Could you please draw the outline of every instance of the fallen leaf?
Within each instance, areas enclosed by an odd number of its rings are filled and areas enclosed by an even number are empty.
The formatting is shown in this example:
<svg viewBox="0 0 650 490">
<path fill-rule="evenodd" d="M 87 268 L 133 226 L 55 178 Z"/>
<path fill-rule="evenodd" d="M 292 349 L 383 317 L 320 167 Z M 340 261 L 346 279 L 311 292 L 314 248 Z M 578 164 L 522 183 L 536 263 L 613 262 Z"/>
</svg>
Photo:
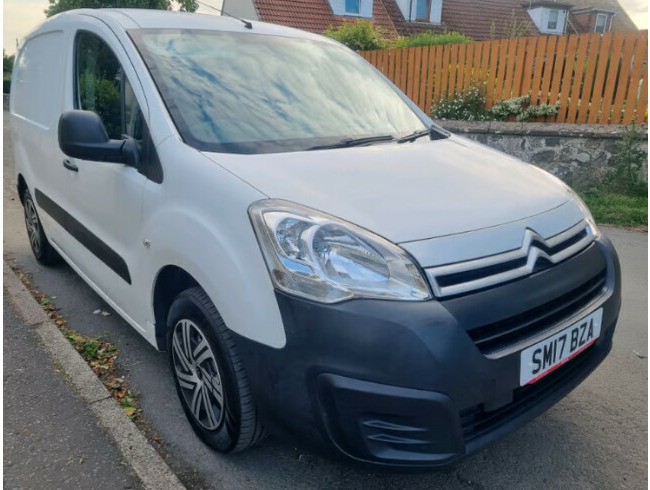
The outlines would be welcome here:
<svg viewBox="0 0 650 490">
<path fill-rule="evenodd" d="M 131 407 L 126 407 L 128 408 L 124 408 L 125 413 L 130 417 L 133 416 L 136 410 L 135 408 Z"/>
<path fill-rule="evenodd" d="M 78 464 L 82 464 L 84 462 L 85 458 L 85 456 L 81 456 L 78 461 Z"/>
<path fill-rule="evenodd" d="M 95 309 L 97 310 L 93 311 L 93 314 L 99 314 L 101 313 L 101 309 Z"/>
<path fill-rule="evenodd" d="M 111 315 L 110 313 L 106 311 L 102 311 L 101 314 L 102 316 L 106 317 Z"/>
</svg>

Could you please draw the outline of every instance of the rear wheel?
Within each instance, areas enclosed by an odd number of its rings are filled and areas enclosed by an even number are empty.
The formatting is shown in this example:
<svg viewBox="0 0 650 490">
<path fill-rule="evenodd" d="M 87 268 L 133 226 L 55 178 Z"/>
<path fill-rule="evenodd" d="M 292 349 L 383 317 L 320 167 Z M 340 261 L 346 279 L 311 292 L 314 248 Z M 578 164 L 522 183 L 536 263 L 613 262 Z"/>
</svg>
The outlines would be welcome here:
<svg viewBox="0 0 650 490">
<path fill-rule="evenodd" d="M 60 261 L 60 257 L 57 252 L 53 249 L 46 236 L 41 223 L 34 203 L 28 189 L 25 189 L 23 196 L 24 215 L 26 228 L 31 249 L 37 261 L 45 265 L 54 265 Z"/>
<path fill-rule="evenodd" d="M 168 316 L 168 342 L 169 358 L 179 398 L 192 427 L 202 440 L 216 450 L 225 453 L 243 451 L 263 439 L 265 433 L 256 412 L 248 379 L 231 334 L 215 307 L 202 289 L 197 287 L 184 291 L 175 298 Z"/>
</svg>

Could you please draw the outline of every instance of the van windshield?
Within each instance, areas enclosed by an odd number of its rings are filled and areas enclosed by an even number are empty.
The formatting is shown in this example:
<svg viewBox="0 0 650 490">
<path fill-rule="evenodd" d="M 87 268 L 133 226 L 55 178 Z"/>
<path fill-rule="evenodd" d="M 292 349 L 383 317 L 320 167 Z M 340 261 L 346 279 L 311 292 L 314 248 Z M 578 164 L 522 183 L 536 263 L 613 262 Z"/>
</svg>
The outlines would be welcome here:
<svg viewBox="0 0 650 490">
<path fill-rule="evenodd" d="M 233 153 L 265 153 L 308 150 L 348 142 L 352 139 L 369 138 L 364 144 L 388 140 L 426 129 L 425 123 L 404 101 L 400 96 L 369 64 L 349 50 L 332 43 L 275 36 L 198 30 L 141 29 L 128 31 L 143 58 L 184 141 L 198 150 Z"/>
</svg>

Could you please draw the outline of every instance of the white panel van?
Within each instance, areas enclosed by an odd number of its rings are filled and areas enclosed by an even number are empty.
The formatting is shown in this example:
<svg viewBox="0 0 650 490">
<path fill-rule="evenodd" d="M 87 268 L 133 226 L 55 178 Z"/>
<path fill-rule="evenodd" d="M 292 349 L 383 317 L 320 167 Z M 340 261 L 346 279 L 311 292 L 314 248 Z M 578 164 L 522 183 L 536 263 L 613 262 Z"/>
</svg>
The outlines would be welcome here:
<svg viewBox="0 0 650 490">
<path fill-rule="evenodd" d="M 576 194 L 549 173 L 442 130 L 364 59 L 332 40 L 290 28 L 222 17 L 143 10 L 76 10 L 53 17 L 28 36 L 17 56 L 10 107 L 18 186 L 33 254 L 44 265 L 63 258 L 87 283 L 157 349 L 168 352 L 180 401 L 196 433 L 219 452 L 239 452 L 260 441 L 268 431 L 284 430 L 354 460 L 386 466 L 428 467 L 448 464 L 488 444 L 543 412 L 580 383 L 609 353 L 620 306 L 620 274 L 616 253 Z"/>
</svg>

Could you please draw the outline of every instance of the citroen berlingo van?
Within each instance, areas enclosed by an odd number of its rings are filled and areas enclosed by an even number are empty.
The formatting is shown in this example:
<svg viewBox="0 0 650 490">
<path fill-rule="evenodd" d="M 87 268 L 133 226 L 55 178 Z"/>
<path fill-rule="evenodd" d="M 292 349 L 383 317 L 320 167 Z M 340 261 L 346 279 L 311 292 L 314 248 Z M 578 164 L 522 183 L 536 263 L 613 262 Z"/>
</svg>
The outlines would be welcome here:
<svg viewBox="0 0 650 490">
<path fill-rule="evenodd" d="M 555 177 L 535 167 L 442 130 L 365 60 L 331 39 L 289 28 L 223 17 L 144 10 L 76 10 L 50 18 L 27 37 L 18 53 L 9 106 L 16 161 L 16 183 L 24 208 L 28 236 L 35 258 L 46 265 L 63 258 L 95 291 L 158 350 L 168 351 L 179 399 L 195 432 L 209 445 L 223 453 L 241 451 L 260 441 L 268 432 L 287 430 L 299 437 L 354 460 L 388 466 L 427 467 L 445 465 L 475 451 L 539 415 L 579 384 L 609 354 L 620 305 L 620 276 L 616 253 L 576 194 Z"/>
</svg>

